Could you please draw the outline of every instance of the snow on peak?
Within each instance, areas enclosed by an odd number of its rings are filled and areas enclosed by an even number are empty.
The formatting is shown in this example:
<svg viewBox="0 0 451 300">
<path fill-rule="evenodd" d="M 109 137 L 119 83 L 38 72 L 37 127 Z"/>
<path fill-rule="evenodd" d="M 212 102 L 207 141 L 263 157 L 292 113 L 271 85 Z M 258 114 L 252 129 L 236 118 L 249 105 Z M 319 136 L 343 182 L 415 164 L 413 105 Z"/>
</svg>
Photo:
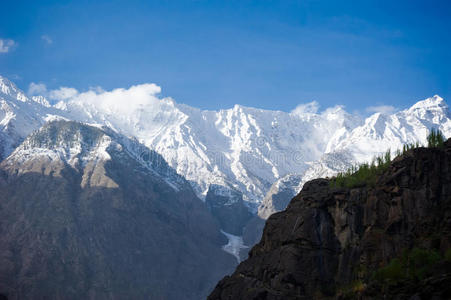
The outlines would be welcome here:
<svg viewBox="0 0 451 300">
<path fill-rule="evenodd" d="M 428 110 L 433 109 L 448 109 L 448 106 L 444 100 L 444 99 L 437 95 L 433 95 L 435 96 L 428 98 L 421 101 L 419 101 L 410 108 L 411 111 L 418 109 L 424 109 Z"/>
<path fill-rule="evenodd" d="M 223 185 L 211 184 L 208 190 L 208 194 L 211 194 L 210 193 L 215 196 L 219 196 L 227 199 L 227 201 L 224 205 L 231 205 L 237 202 L 242 201 L 242 193 L 238 191 L 233 188 L 224 186 Z"/>
<path fill-rule="evenodd" d="M 34 159 L 38 159 L 43 156 L 48 158 L 52 161 L 61 161 L 67 163 L 75 168 L 85 165 L 88 161 L 95 160 L 109 160 L 110 156 L 106 150 L 112 143 L 112 139 L 108 136 L 100 129 L 75 122 L 59 120 L 48 123 L 27 137 L 23 143 L 14 151 L 7 161 L 12 162 L 19 163 Z"/>
<path fill-rule="evenodd" d="M 6 157 L 21 143 L 24 138 L 34 130 L 38 129 L 45 121 L 47 114 L 55 114 L 51 108 L 43 97 L 36 97 L 32 101 L 8 79 L 0 76 L 0 161 Z"/>
<path fill-rule="evenodd" d="M 46 107 L 51 107 L 51 106 L 47 99 L 43 96 L 32 96 L 31 99 L 32 100 L 35 102 L 40 104 Z"/>
<path fill-rule="evenodd" d="M 233 108 L 216 111 L 205 111 L 175 102 L 172 98 L 159 98 L 161 88 L 153 84 L 136 85 L 129 88 L 106 91 L 100 89 L 83 92 L 73 91 L 54 106 L 50 106 L 46 98 L 37 96 L 27 101 L 26 96 L 4 77 L 0 77 L 0 133 L 13 137 L 7 146 L 0 149 L 0 156 L 4 153 L 8 154 L 30 133 L 48 120 L 63 119 L 110 127 L 114 132 L 130 137 L 134 137 L 148 148 L 160 154 L 169 165 L 188 180 L 199 197 L 205 198 L 211 183 L 236 190 L 243 194 L 243 200 L 257 203 L 262 201 L 274 182 L 290 174 L 308 174 L 311 178 L 317 173 L 330 174 L 335 170 L 323 172 L 321 168 L 329 168 L 334 161 L 347 160 L 336 164 L 346 167 L 351 162 L 370 160 L 373 156 L 387 150 L 400 148 L 403 144 L 417 141 L 424 142 L 430 127 L 439 128 L 447 136 L 451 136 L 451 121 L 448 107 L 442 98 L 435 96 L 419 102 L 408 109 L 392 114 L 374 114 L 365 120 L 346 112 L 342 105 L 320 111 L 317 101 L 301 105 L 291 112 L 273 111 L 235 105 Z"/>
<path fill-rule="evenodd" d="M 243 194 L 244 199 L 256 202 L 261 200 L 273 182 L 283 175 L 302 172 L 307 166 L 305 162 L 319 159 L 329 140 L 334 134 L 337 128 L 341 128 L 349 116 L 343 113 L 338 117 L 332 118 L 323 114 L 314 114 L 304 119 L 295 114 L 278 111 L 263 110 L 236 105 L 231 109 L 216 111 L 204 111 L 177 103 L 171 99 L 160 99 L 155 94 L 156 90 L 149 94 L 148 88 L 141 90 L 138 86 L 132 89 L 108 92 L 82 94 L 57 105 L 76 120 L 85 122 L 104 124 L 124 134 L 135 137 L 147 146 L 161 154 L 171 166 L 190 181 L 199 197 L 204 198 L 211 183 L 232 187 Z M 148 97 L 148 101 L 139 106 L 130 105 L 129 109 L 118 112 L 110 105 L 111 101 L 122 101 L 126 95 L 131 103 L 137 102 L 131 98 Z"/>
<path fill-rule="evenodd" d="M 0 91 L 4 94 L 5 94 L 9 95 L 12 89 L 15 89 L 15 85 L 10 81 L 6 78 L 0 75 Z"/>
<path fill-rule="evenodd" d="M 369 117 L 365 120 L 364 130 L 366 135 L 370 136 L 375 139 L 382 139 L 384 138 L 384 134 L 387 124 L 388 116 L 382 113 L 377 112 L 379 113 L 375 113 Z"/>
<path fill-rule="evenodd" d="M 319 104 L 317 101 L 314 101 L 306 103 L 300 104 L 295 108 L 295 109 L 291 111 L 291 113 L 302 117 L 306 115 L 315 114 L 318 112 L 319 108 Z"/>
<path fill-rule="evenodd" d="M 26 102 L 28 99 L 24 93 L 17 88 L 15 84 L 8 80 L 7 78 L 0 76 L 0 91 L 1 93 L 10 97 L 15 100 Z"/>
<path fill-rule="evenodd" d="M 231 109 L 216 111 L 204 111 L 178 103 L 171 99 L 157 97 L 161 90 L 158 86 L 151 84 L 133 86 L 127 89 L 116 89 L 111 91 L 93 90 L 86 92 L 75 92 L 51 107 L 43 97 L 34 98 L 14 113 L 15 127 L 24 127 L 19 139 L 39 127 L 47 120 L 62 118 L 92 124 L 99 124 L 107 126 L 119 133 L 135 137 L 149 148 L 161 154 L 171 167 L 190 181 L 199 197 L 204 198 L 211 183 L 232 188 L 242 193 L 244 199 L 253 202 L 259 202 L 277 179 L 288 174 L 299 174 L 306 170 L 309 161 L 314 161 L 320 158 L 331 139 L 340 140 L 346 132 L 357 126 L 354 120 L 340 108 L 317 114 L 317 103 L 304 108 L 305 114 L 291 113 L 258 109 L 236 105 Z M 19 120 L 20 116 L 35 116 L 35 121 Z"/>
<path fill-rule="evenodd" d="M 379 155 L 389 150 L 394 152 L 405 144 L 419 142 L 426 145 L 426 138 L 431 128 L 439 128 L 446 137 L 451 137 L 451 118 L 447 103 L 440 97 L 436 95 L 432 97 L 418 102 L 408 109 L 391 114 L 376 113 L 367 118 L 363 124 L 348 132 L 339 140 L 329 144 L 327 151 L 320 160 L 312 164 L 310 168 L 305 172 L 302 182 L 319 177 L 332 176 L 338 172 L 344 171 L 356 163 L 370 162 L 374 156 Z"/>
<path fill-rule="evenodd" d="M 149 172 L 164 181 L 176 191 L 185 189 L 189 186 L 183 177 L 179 175 L 171 168 L 167 164 L 161 156 L 155 152 L 150 150 L 136 141 L 114 132 L 108 128 L 89 125 L 73 121 L 57 120 L 48 123 L 28 136 L 25 140 L 4 162 L 7 165 L 19 165 L 34 161 L 39 161 L 43 159 L 50 162 L 68 164 L 76 170 L 81 170 L 89 164 L 92 166 L 111 160 L 115 157 L 126 162 L 129 159 L 133 160 L 140 168 L 139 172 Z"/>
</svg>

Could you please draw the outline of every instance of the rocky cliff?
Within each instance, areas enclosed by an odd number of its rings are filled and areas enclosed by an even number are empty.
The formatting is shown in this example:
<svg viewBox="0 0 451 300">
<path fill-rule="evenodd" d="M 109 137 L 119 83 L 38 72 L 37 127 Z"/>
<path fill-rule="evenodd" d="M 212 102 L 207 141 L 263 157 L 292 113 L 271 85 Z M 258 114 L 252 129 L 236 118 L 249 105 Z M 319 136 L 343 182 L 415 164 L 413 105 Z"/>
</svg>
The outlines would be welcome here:
<svg viewBox="0 0 451 300">
<path fill-rule="evenodd" d="M 294 197 L 285 211 L 273 214 L 267 221 L 261 241 L 250 251 L 248 259 L 240 264 L 234 273 L 219 282 L 209 299 L 421 299 L 451 299 L 451 140 L 447 140 L 443 148 L 418 148 L 411 150 L 396 158 L 377 177 L 375 182 L 351 187 L 342 187 L 335 185 L 333 180 L 319 179 L 306 183 L 300 193 Z"/>
</svg>

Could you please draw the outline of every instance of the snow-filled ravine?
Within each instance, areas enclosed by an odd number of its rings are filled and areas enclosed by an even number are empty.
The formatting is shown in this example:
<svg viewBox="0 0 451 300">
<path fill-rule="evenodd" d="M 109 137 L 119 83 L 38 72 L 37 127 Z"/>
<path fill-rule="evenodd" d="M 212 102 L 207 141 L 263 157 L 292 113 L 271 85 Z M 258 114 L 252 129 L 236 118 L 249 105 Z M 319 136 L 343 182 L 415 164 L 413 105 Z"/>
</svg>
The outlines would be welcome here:
<svg viewBox="0 0 451 300">
<path fill-rule="evenodd" d="M 231 254 L 236 257 L 236 258 L 239 264 L 241 260 L 240 257 L 240 253 L 241 249 L 245 249 L 249 247 L 245 245 L 244 246 L 243 240 L 241 236 L 237 236 L 223 231 L 221 229 L 221 233 L 225 235 L 228 239 L 228 243 L 221 248 L 226 252 Z"/>
</svg>

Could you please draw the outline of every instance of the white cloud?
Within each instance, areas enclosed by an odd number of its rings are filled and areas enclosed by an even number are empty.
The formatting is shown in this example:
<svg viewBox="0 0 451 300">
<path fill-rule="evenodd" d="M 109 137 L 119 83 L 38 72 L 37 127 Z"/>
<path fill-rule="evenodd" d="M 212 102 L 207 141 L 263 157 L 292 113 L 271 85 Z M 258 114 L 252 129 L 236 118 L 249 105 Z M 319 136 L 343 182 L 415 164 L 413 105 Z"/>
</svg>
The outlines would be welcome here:
<svg viewBox="0 0 451 300">
<path fill-rule="evenodd" d="M 48 96 L 50 99 L 59 101 L 64 100 L 70 99 L 76 97 L 79 93 L 75 88 L 67 87 L 59 87 L 61 88 L 55 90 L 51 90 L 48 94 Z"/>
<path fill-rule="evenodd" d="M 328 114 L 334 114 L 341 113 L 341 114 L 345 113 L 345 106 L 343 105 L 336 105 L 332 107 L 327 108 L 321 113 L 325 115 Z"/>
<path fill-rule="evenodd" d="M 295 109 L 291 111 L 291 113 L 301 115 L 307 113 L 311 113 L 313 114 L 318 112 L 319 108 L 319 104 L 317 101 L 313 101 L 308 103 L 303 104 L 299 104 Z"/>
<path fill-rule="evenodd" d="M 29 86 L 28 91 L 28 95 L 32 96 L 36 95 L 43 96 L 49 99 L 58 101 L 71 99 L 78 95 L 79 93 L 75 88 L 65 87 L 61 87 L 57 89 L 52 90 L 48 90 L 45 84 L 43 83 L 36 83 L 32 82 Z"/>
<path fill-rule="evenodd" d="M 90 92 L 91 91 L 95 91 L 98 94 L 103 93 L 106 91 L 100 86 L 93 86 L 89 87 Z"/>
<path fill-rule="evenodd" d="M 148 107 L 154 107 L 162 104 L 161 99 L 157 96 L 161 91 L 160 87 L 154 84 L 149 83 L 132 86 L 127 89 L 123 88 L 119 88 L 107 91 L 98 86 L 91 87 L 88 91 L 80 92 L 76 89 L 71 87 L 61 87 L 51 90 L 47 89 L 46 85 L 42 83 L 30 83 L 28 91 L 29 96 L 40 95 L 45 97 L 53 103 L 58 103 L 62 107 L 72 102 L 77 106 L 81 105 L 87 108 L 89 107 L 96 110 L 119 115 L 124 114 L 133 115 L 135 111 Z M 164 99 L 169 101 L 169 98 Z"/>
<path fill-rule="evenodd" d="M 51 90 L 47 92 L 46 96 L 55 102 L 68 103 L 72 102 L 89 107 L 94 107 L 98 110 L 110 113 L 123 114 L 131 114 L 138 109 L 143 107 L 150 106 L 160 103 L 160 98 L 156 97 L 161 91 L 160 87 L 154 84 L 140 84 L 140 85 L 131 86 L 129 89 L 119 88 L 110 91 L 106 91 L 99 87 L 94 87 L 85 92 L 78 92 L 75 88 L 65 87 L 61 87 L 55 90 Z"/>
<path fill-rule="evenodd" d="M 50 45 L 51 43 L 52 45 L 53 41 L 50 37 L 51 36 L 46 35 L 42 35 L 41 38 L 43 41 Z"/>
<path fill-rule="evenodd" d="M 8 39 L 0 39 L 0 53 L 7 53 L 11 51 L 17 44 L 15 41 Z"/>
<path fill-rule="evenodd" d="M 390 114 L 394 113 L 397 109 L 393 106 L 387 105 L 380 105 L 378 106 L 370 106 L 366 108 L 366 112 L 371 113 L 375 113 Z"/>
<path fill-rule="evenodd" d="M 28 89 L 28 94 L 31 95 L 46 95 L 47 93 L 47 89 L 45 84 L 41 83 L 37 83 L 31 82 Z"/>
<path fill-rule="evenodd" d="M 75 96 L 74 99 L 78 101 L 96 106 L 102 110 L 107 111 L 121 113 L 130 113 L 141 107 L 157 103 L 161 100 L 155 96 L 161 92 L 161 88 L 154 84 L 142 84 L 140 85 L 133 86 L 128 89 L 119 88 L 111 91 L 104 91 L 100 89 L 88 91 Z"/>
</svg>

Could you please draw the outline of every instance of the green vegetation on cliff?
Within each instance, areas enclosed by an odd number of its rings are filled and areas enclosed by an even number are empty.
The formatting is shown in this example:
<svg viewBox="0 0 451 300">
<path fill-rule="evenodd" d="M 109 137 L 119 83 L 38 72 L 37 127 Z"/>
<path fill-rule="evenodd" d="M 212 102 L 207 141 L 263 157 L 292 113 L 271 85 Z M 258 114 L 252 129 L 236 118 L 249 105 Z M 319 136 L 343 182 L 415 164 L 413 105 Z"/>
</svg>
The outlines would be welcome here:
<svg viewBox="0 0 451 300">
<path fill-rule="evenodd" d="M 374 279 L 383 284 L 395 284 L 403 280 L 422 280 L 426 277 L 434 274 L 434 270 L 438 263 L 439 263 L 446 259 L 437 251 L 432 249 L 422 249 L 416 247 L 410 250 L 405 250 L 400 258 L 394 258 L 385 266 L 376 271 L 374 275 Z"/>
<path fill-rule="evenodd" d="M 365 186 L 365 185 L 374 186 L 378 177 L 386 170 L 392 161 L 391 152 L 389 149 L 385 154 L 374 157 L 371 163 L 364 163 L 357 166 L 353 166 L 345 172 L 339 173 L 335 177 L 331 179 L 331 186 L 336 187 L 342 187 L 351 188 Z M 444 145 L 445 138 L 439 129 L 431 129 L 431 130 L 427 138 L 428 144 L 428 148 L 442 148 Z M 398 149 L 395 153 L 396 158 L 397 157 L 404 154 L 409 151 L 423 146 L 419 142 L 403 145 L 402 151 Z"/>
<path fill-rule="evenodd" d="M 427 138 L 428 144 L 428 148 L 433 148 L 437 147 L 440 148 L 444 147 L 445 138 L 441 131 L 437 129 L 431 129 L 430 133 Z"/>
</svg>

